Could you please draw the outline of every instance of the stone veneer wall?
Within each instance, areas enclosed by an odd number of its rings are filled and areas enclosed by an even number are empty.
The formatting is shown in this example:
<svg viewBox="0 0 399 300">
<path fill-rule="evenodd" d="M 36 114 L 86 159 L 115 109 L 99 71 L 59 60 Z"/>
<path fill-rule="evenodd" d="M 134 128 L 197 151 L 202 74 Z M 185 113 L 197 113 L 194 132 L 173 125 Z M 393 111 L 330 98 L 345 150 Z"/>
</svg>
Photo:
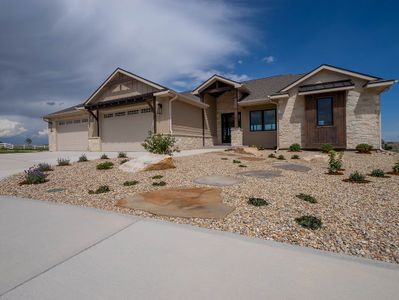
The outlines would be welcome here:
<svg viewBox="0 0 399 300">
<path fill-rule="evenodd" d="M 204 148 L 203 143 L 203 139 L 202 137 L 188 136 L 180 136 L 174 135 L 174 136 L 176 140 L 176 146 L 181 150 L 199 149 Z M 205 147 L 211 147 L 213 146 L 212 137 L 205 137 Z"/>
<path fill-rule="evenodd" d="M 101 138 L 97 137 L 92 137 L 88 139 L 88 147 L 89 151 L 101 151 Z"/>
<path fill-rule="evenodd" d="M 221 114 L 224 113 L 233 113 L 235 109 L 234 104 L 235 95 L 236 91 L 234 89 L 233 91 L 227 92 L 217 98 L 216 103 L 216 126 L 217 140 L 217 144 L 222 144 L 221 127 Z M 239 107 L 238 111 L 241 112 L 241 108 Z"/>
<path fill-rule="evenodd" d="M 57 133 L 56 128 L 56 122 L 54 121 L 52 121 L 51 125 L 49 122 L 48 127 L 48 135 L 49 147 L 49 151 L 57 151 L 57 146 L 56 137 Z"/>
<path fill-rule="evenodd" d="M 231 146 L 235 147 L 242 146 L 243 144 L 243 132 L 241 128 L 231 128 Z"/>
</svg>

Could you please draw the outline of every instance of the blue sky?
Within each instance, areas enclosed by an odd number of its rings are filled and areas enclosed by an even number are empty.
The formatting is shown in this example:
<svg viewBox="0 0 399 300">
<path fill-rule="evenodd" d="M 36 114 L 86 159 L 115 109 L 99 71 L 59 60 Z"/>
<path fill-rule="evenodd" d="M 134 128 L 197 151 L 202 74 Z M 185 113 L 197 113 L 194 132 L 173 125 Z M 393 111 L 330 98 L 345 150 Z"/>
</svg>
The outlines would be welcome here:
<svg viewBox="0 0 399 300">
<path fill-rule="evenodd" d="M 37 144 L 46 142 L 45 125 L 40 116 L 83 102 L 114 69 L 118 66 L 178 90 L 189 90 L 215 72 L 238 80 L 243 80 L 280 74 L 307 72 L 321 64 L 326 63 L 389 79 L 399 79 L 399 19 L 397 15 L 399 4 L 394 1 L 294 1 L 283 0 L 259 1 L 163 0 L 142 1 L 132 0 L 96 1 L 80 0 L 3 0 L 0 11 L 0 38 L 2 42 L 0 49 L 0 141 L 21 142 L 29 135 Z M 382 119 L 383 137 L 388 140 L 399 140 L 399 87 L 395 86 L 382 95 Z"/>
</svg>

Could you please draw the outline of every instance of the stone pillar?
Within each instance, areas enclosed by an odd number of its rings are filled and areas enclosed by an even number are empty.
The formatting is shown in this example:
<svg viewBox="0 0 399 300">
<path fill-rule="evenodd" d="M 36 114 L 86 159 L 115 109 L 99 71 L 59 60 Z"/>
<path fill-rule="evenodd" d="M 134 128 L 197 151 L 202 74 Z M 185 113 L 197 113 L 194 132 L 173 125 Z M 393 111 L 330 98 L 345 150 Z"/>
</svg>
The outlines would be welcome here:
<svg viewBox="0 0 399 300">
<path fill-rule="evenodd" d="M 244 146 L 243 145 L 243 136 L 242 129 L 240 128 L 231 128 L 231 146 L 236 147 Z"/>
<path fill-rule="evenodd" d="M 89 137 L 88 142 L 88 150 L 91 151 L 97 152 L 101 151 L 101 138 L 99 137 Z"/>
</svg>

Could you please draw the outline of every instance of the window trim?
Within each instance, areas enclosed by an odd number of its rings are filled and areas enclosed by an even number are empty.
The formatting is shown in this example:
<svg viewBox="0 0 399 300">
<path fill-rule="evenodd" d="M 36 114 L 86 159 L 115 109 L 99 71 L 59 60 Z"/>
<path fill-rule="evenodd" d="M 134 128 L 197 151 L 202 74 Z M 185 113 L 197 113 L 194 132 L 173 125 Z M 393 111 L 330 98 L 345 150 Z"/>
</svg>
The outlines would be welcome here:
<svg viewBox="0 0 399 300">
<path fill-rule="evenodd" d="M 277 131 L 277 109 L 275 108 L 270 108 L 272 109 L 267 109 L 255 110 L 249 111 L 249 128 L 250 132 L 265 132 L 263 131 L 270 132 Z M 265 125 L 264 112 L 267 111 L 274 111 L 275 125 L 275 129 L 265 129 Z M 261 112 L 261 130 L 253 130 L 251 127 L 251 116 L 252 112 Z"/>
<path fill-rule="evenodd" d="M 329 127 L 334 126 L 334 114 L 333 97 L 331 96 L 318 96 L 320 97 L 316 97 L 316 126 L 319 127 Z M 331 105 L 331 122 L 330 124 L 320 125 L 319 122 L 319 100 L 323 100 L 321 99 L 330 99 Z"/>
</svg>

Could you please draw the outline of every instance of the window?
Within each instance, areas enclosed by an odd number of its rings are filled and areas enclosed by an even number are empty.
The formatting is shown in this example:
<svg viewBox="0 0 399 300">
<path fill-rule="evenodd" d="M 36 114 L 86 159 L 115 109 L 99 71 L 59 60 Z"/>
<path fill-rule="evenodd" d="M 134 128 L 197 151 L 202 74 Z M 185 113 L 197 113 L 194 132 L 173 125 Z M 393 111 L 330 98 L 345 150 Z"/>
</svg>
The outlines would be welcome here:
<svg viewBox="0 0 399 300">
<path fill-rule="evenodd" d="M 139 110 L 130 110 L 132 111 L 128 111 L 127 114 L 130 115 L 138 114 L 139 112 Z"/>
<path fill-rule="evenodd" d="M 332 104 L 333 102 L 331 97 L 325 97 L 323 98 L 318 98 L 317 101 L 317 125 L 320 126 L 329 126 L 333 125 L 333 109 Z"/>
<path fill-rule="evenodd" d="M 274 109 L 267 109 L 269 110 L 250 111 L 250 131 L 275 131 L 277 126 L 276 125 L 276 110 Z"/>
<path fill-rule="evenodd" d="M 66 121 L 67 126 L 68 124 L 72 124 L 73 122 L 71 119 L 70 121 Z"/>
<path fill-rule="evenodd" d="M 112 118 L 113 117 L 113 113 L 108 113 L 110 114 L 104 114 L 104 118 Z"/>
<path fill-rule="evenodd" d="M 82 119 L 81 122 L 83 123 L 87 123 L 88 121 L 88 119 Z"/>
<path fill-rule="evenodd" d="M 58 121 L 58 125 L 63 126 L 61 125 L 65 125 L 65 122 L 64 121 L 60 121 L 59 123 Z"/>
<path fill-rule="evenodd" d="M 115 117 L 124 116 L 126 115 L 126 112 L 117 112 L 116 114 L 115 112 Z"/>
<path fill-rule="evenodd" d="M 141 113 L 148 113 L 152 111 L 151 108 L 143 108 L 142 110 L 141 108 Z"/>
<path fill-rule="evenodd" d="M 77 124 L 81 122 L 80 118 L 79 120 L 75 120 L 73 121 L 76 125 Z"/>
</svg>

